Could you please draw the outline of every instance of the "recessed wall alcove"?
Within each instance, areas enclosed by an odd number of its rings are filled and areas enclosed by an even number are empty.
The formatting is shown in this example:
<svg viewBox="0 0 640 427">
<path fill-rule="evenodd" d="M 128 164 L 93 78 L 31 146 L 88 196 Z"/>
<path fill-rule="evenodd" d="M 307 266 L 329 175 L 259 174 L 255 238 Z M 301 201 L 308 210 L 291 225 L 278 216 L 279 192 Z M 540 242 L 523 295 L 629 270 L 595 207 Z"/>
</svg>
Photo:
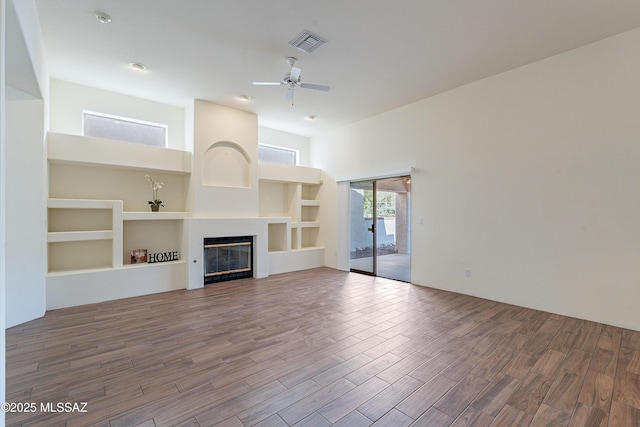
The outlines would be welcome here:
<svg viewBox="0 0 640 427">
<path fill-rule="evenodd" d="M 246 151 L 239 144 L 229 141 L 220 141 L 211 145 L 205 152 L 202 160 L 203 164 L 202 183 L 205 186 L 213 186 L 232 187 L 251 188 L 251 161 Z"/>
</svg>

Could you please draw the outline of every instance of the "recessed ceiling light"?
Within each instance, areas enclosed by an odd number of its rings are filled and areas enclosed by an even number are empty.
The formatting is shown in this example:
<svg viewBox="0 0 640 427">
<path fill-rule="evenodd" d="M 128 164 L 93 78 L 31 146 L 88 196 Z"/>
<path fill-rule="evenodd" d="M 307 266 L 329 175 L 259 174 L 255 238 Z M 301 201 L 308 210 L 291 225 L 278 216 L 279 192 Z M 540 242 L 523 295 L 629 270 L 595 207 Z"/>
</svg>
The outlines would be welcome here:
<svg viewBox="0 0 640 427">
<path fill-rule="evenodd" d="M 129 64 L 131 68 L 136 69 L 134 70 L 142 71 L 146 70 L 146 66 L 140 63 L 134 62 L 133 62 Z"/>
<path fill-rule="evenodd" d="M 317 117 L 314 115 L 310 115 L 305 118 L 310 121 L 315 121 Z"/>
<path fill-rule="evenodd" d="M 103 12 L 97 11 L 96 10 L 95 15 L 97 20 L 101 23 L 106 24 L 110 23 L 112 19 L 111 16 Z"/>
<path fill-rule="evenodd" d="M 252 99 L 252 97 L 248 95 L 242 95 L 238 97 L 241 101 L 248 101 Z"/>
</svg>

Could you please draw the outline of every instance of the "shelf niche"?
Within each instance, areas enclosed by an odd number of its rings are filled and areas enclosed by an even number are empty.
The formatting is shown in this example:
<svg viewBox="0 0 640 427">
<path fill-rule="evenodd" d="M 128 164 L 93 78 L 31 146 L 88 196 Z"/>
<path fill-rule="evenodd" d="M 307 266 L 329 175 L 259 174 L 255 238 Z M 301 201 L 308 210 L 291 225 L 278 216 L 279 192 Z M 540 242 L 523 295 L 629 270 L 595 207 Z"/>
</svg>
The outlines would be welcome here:
<svg viewBox="0 0 640 427">
<path fill-rule="evenodd" d="M 112 209 L 86 209 L 56 208 L 50 208 L 48 211 L 48 226 L 49 232 L 64 232 L 83 231 L 106 230 L 111 230 L 113 219 Z"/>
<path fill-rule="evenodd" d="M 268 252 L 282 252 L 287 251 L 289 247 L 289 243 L 287 240 L 288 235 L 287 232 L 287 223 L 268 223 Z"/>
<path fill-rule="evenodd" d="M 301 199 L 304 201 L 316 201 L 318 197 L 319 190 L 322 184 L 306 184 L 302 183 L 302 192 Z"/>
<path fill-rule="evenodd" d="M 84 270 L 100 268 L 111 268 L 112 264 L 112 240 L 88 240 L 86 241 L 79 241 L 57 242 L 48 243 L 48 272 L 58 272 Z"/>
<path fill-rule="evenodd" d="M 148 201 L 152 198 L 151 186 L 145 178 L 146 173 L 151 175 L 154 180 L 164 182 L 164 186 L 160 191 L 159 196 L 163 202 L 163 211 L 181 212 L 185 211 L 188 175 L 149 170 L 119 169 L 114 167 L 92 166 L 74 163 L 50 163 L 49 168 L 49 178 L 50 182 L 49 197 L 74 200 L 83 199 L 122 200 L 124 205 L 123 210 L 129 212 L 150 212 Z"/>
<path fill-rule="evenodd" d="M 301 249 L 309 248 L 313 248 L 318 247 L 319 229 L 318 227 L 306 227 L 301 229 Z"/>
<path fill-rule="evenodd" d="M 262 217 L 288 217 L 295 218 L 297 206 L 297 184 L 279 182 L 261 181 L 259 189 L 259 215 Z"/>
<path fill-rule="evenodd" d="M 181 247 L 181 241 L 183 226 L 183 220 L 166 220 L 161 219 L 152 221 L 123 221 L 123 265 L 130 265 L 130 251 L 136 249 L 147 249 L 148 253 L 171 252 L 177 251 L 182 258 Z"/>
<path fill-rule="evenodd" d="M 228 187 L 251 188 L 251 160 L 247 153 L 242 147 L 235 143 L 230 141 L 220 141 L 211 145 L 203 155 L 202 182 L 203 186 L 215 186 Z"/>
<path fill-rule="evenodd" d="M 301 221 L 304 222 L 316 222 L 318 218 L 319 206 L 307 206 L 303 204 L 301 207 Z"/>
</svg>

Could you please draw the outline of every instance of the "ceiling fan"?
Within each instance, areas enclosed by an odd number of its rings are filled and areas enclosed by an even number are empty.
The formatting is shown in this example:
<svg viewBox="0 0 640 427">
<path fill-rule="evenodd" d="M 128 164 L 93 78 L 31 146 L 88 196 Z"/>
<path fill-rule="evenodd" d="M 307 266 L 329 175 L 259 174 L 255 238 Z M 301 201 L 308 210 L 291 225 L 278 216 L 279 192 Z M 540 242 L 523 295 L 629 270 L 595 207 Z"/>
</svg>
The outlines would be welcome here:
<svg viewBox="0 0 640 427">
<path fill-rule="evenodd" d="M 294 87 L 298 86 L 302 88 L 323 91 L 329 91 L 330 87 L 325 85 L 321 85 L 301 82 L 301 68 L 294 66 L 297 62 L 297 58 L 293 57 L 289 57 L 285 59 L 290 68 L 290 72 L 284 75 L 282 81 L 278 82 L 252 82 L 253 85 L 275 85 L 279 86 L 282 85 L 288 87 L 287 92 L 285 94 L 285 100 L 293 100 Z"/>
</svg>

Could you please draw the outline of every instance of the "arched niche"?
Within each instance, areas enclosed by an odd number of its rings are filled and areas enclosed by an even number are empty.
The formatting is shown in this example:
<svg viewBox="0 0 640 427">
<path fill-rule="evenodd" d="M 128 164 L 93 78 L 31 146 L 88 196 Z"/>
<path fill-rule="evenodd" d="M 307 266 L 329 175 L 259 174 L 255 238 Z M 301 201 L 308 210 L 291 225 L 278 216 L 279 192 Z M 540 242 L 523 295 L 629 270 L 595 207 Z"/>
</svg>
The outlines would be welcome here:
<svg viewBox="0 0 640 427">
<path fill-rule="evenodd" d="M 242 147 L 235 143 L 230 141 L 220 141 L 211 145 L 206 151 L 203 156 L 203 168 L 202 181 L 203 185 L 208 186 L 238 187 L 251 188 L 251 161 L 247 153 Z"/>
</svg>

